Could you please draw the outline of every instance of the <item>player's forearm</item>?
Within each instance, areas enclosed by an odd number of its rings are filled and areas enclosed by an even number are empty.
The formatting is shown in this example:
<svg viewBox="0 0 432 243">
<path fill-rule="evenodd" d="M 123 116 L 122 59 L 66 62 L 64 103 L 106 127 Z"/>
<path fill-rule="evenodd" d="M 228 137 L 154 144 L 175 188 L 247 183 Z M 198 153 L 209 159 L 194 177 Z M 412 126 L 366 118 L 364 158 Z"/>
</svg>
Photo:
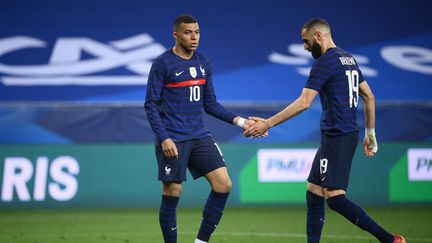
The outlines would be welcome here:
<svg viewBox="0 0 432 243">
<path fill-rule="evenodd" d="M 145 105 L 145 110 L 147 117 L 147 119 L 155 135 L 159 141 L 163 141 L 169 137 L 168 133 L 167 133 L 165 128 L 163 125 L 163 123 L 158 111 L 157 106 L 154 102 L 150 100 L 146 100 Z"/>
<path fill-rule="evenodd" d="M 231 124 L 236 124 L 234 121 L 235 118 L 238 117 L 237 115 L 231 112 L 226 109 L 220 104 L 217 102 L 213 102 L 210 104 L 205 104 L 204 107 L 205 112 L 210 115 Z"/>
<path fill-rule="evenodd" d="M 284 122 L 299 114 L 304 111 L 310 107 L 310 103 L 302 101 L 299 97 L 298 99 L 288 106 L 283 110 L 267 120 L 268 121 L 270 126 L 272 127 Z"/>
<path fill-rule="evenodd" d="M 371 98 L 363 99 L 365 101 L 363 101 L 365 117 L 365 124 L 366 128 L 375 128 L 375 100 L 372 96 Z"/>
</svg>

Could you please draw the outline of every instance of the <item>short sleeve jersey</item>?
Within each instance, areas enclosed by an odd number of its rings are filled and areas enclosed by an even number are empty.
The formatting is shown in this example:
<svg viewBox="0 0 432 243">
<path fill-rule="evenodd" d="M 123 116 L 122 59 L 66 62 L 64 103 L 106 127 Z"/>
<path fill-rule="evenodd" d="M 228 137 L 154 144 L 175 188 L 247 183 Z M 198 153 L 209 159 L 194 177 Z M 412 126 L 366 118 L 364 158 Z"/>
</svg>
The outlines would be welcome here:
<svg viewBox="0 0 432 243">
<path fill-rule="evenodd" d="M 362 74 L 353 56 L 340 48 L 337 47 L 329 49 L 320 57 L 316 60 L 311 69 L 309 77 L 306 83 L 305 88 L 313 89 L 319 92 L 322 108 L 322 112 L 320 126 L 321 131 L 329 135 L 336 135 L 345 134 L 358 131 L 357 120 L 357 108 L 359 100 L 359 84 L 364 81 Z"/>
<path fill-rule="evenodd" d="M 208 59 L 198 52 L 194 52 L 193 56 L 189 59 L 184 59 L 178 56 L 170 49 L 155 59 L 150 71 L 147 86 L 145 108 L 148 119 L 156 137 L 156 143 L 162 143 L 165 139 L 170 138 L 177 142 L 206 137 L 210 134 L 203 121 L 203 111 L 224 121 L 231 123 L 236 115 L 228 111 L 221 105 L 217 102 L 212 81 L 212 71 Z"/>
</svg>

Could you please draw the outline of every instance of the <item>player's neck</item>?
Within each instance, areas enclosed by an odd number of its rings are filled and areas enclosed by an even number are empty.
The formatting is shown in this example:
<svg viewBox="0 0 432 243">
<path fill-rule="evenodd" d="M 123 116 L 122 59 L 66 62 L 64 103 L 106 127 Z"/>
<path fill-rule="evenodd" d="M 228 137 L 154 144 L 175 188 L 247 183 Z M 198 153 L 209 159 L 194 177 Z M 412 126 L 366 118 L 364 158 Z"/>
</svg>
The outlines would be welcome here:
<svg viewBox="0 0 432 243">
<path fill-rule="evenodd" d="M 326 53 L 329 49 L 337 47 L 336 46 L 335 44 L 331 39 L 328 43 L 322 46 L 322 54 Z"/>
<path fill-rule="evenodd" d="M 194 51 L 189 51 L 181 47 L 182 46 L 175 45 L 172 49 L 172 50 L 174 53 L 176 55 L 184 59 L 190 59 L 193 55 Z"/>
<path fill-rule="evenodd" d="M 332 41 L 331 41 L 325 45 L 322 45 L 321 47 L 322 53 L 320 54 L 323 54 L 327 52 L 329 50 L 336 47 L 336 44 Z"/>
</svg>

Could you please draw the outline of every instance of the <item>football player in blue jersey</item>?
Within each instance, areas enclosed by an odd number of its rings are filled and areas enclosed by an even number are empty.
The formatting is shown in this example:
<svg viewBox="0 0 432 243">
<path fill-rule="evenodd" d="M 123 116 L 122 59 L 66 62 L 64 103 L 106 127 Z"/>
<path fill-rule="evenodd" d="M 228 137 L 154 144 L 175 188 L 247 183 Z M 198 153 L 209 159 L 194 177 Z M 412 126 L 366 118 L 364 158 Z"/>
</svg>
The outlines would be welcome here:
<svg viewBox="0 0 432 243">
<path fill-rule="evenodd" d="M 175 19 L 174 24 L 173 36 L 175 40 L 175 46 L 156 58 L 152 65 L 148 80 L 145 107 L 146 114 L 156 138 L 155 149 L 159 173 L 158 179 L 163 183 L 159 220 L 165 243 L 177 242 L 177 233 L 176 210 L 180 195 L 182 191 L 182 182 L 186 180 L 186 168 L 190 171 L 194 179 L 204 176 L 211 185 L 211 190 L 203 211 L 201 224 L 195 243 L 208 242 L 211 235 L 220 221 L 232 184 L 227 172 L 226 163 L 218 146 L 203 122 L 203 111 L 215 117 L 231 124 L 237 125 L 245 129 L 256 122 L 252 120 L 247 120 L 227 110 L 217 102 L 212 81 L 212 70 L 208 59 L 197 51 L 200 38 L 200 30 L 196 19 L 189 15 L 181 15 Z"/>
<path fill-rule="evenodd" d="M 299 98 L 279 113 L 268 119 L 264 119 L 256 117 L 249 117 L 255 120 L 256 124 L 248 128 L 245 132 L 246 136 L 257 136 L 275 126 L 292 118 L 309 108 L 316 95 L 319 94 L 322 106 L 321 127 L 321 142 L 313 163 L 308 179 L 306 198 L 307 202 L 307 236 L 308 242 L 319 242 L 324 221 L 324 205 L 326 200 L 328 206 L 362 229 L 372 234 L 381 242 L 389 243 L 396 242 L 406 242 L 402 236 L 390 234 L 379 225 L 360 207 L 348 199 L 346 195 L 352 159 L 358 143 L 357 108 L 360 95 L 363 100 L 366 130 L 362 146 L 367 157 L 374 156 L 378 149 L 375 133 L 375 98 L 368 84 L 363 78 L 362 74 L 353 56 L 335 45 L 331 36 L 330 25 L 324 20 L 317 17 L 306 22 L 301 29 L 301 36 L 304 43 L 304 48 L 309 51 L 316 60 L 313 65 L 308 79 Z"/>
</svg>

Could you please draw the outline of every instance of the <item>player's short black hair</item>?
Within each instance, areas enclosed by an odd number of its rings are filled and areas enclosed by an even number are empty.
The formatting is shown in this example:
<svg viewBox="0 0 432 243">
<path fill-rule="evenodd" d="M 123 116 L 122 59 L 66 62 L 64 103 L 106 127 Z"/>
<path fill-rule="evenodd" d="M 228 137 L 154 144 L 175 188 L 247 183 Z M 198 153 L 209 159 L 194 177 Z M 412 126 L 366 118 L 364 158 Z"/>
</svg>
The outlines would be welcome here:
<svg viewBox="0 0 432 243">
<path fill-rule="evenodd" d="M 184 14 L 179 16 L 174 20 L 174 24 L 173 27 L 174 31 L 177 31 L 181 24 L 182 23 L 197 23 L 197 20 L 192 16 L 188 14 Z"/>
<path fill-rule="evenodd" d="M 314 27 L 320 26 L 318 25 L 324 26 L 330 30 L 330 26 L 328 22 L 325 20 L 321 18 L 313 18 L 309 20 L 302 26 L 302 30 L 304 29 L 308 30 Z"/>
</svg>

